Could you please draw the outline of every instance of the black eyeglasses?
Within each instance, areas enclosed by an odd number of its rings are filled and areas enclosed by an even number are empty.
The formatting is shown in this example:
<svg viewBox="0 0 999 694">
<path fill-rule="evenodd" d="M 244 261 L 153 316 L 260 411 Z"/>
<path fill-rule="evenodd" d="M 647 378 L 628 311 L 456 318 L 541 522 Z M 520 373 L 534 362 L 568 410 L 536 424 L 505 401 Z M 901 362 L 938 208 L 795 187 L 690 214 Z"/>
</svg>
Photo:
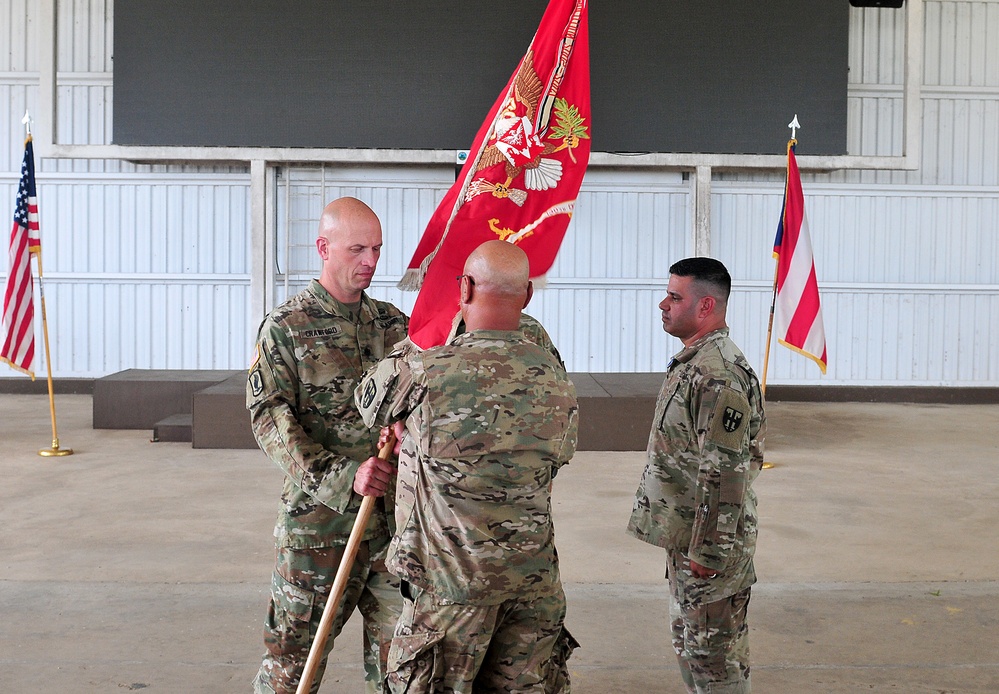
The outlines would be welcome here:
<svg viewBox="0 0 999 694">
<path fill-rule="evenodd" d="M 475 284 L 474 278 L 471 275 L 467 274 L 463 274 L 456 277 L 456 279 L 459 283 L 464 277 L 468 279 L 470 285 L 474 286 Z"/>
</svg>

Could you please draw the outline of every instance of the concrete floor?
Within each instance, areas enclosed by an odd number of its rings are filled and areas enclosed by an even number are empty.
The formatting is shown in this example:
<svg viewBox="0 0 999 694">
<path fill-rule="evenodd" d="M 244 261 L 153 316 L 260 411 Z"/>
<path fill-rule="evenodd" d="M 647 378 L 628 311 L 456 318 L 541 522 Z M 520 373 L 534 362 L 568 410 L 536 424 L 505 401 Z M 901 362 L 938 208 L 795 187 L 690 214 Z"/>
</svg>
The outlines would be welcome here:
<svg viewBox="0 0 999 694">
<path fill-rule="evenodd" d="M 272 561 L 271 534 L 281 475 L 257 450 L 194 450 L 186 443 L 149 443 L 149 432 L 92 430 L 90 396 L 57 396 L 60 443 L 76 453 L 60 459 L 37 456 L 52 440 L 46 396 L 1 395 L 0 408 L 0 692 L 71 693 L 138 691 L 212 694 L 248 691 L 262 651 L 260 630 Z M 999 406 L 771 403 L 767 459 L 776 465 L 758 480 L 761 526 L 757 566 L 760 577 L 750 608 L 755 692 L 776 694 L 879 692 L 999 692 Z M 583 645 L 570 660 L 575 694 L 682 691 L 672 654 L 667 650 L 662 553 L 624 534 L 644 454 L 581 452 L 556 480 L 555 501 L 559 552 L 569 600 L 568 626 Z M 340 638 L 322 692 L 362 692 L 356 618 Z"/>
</svg>

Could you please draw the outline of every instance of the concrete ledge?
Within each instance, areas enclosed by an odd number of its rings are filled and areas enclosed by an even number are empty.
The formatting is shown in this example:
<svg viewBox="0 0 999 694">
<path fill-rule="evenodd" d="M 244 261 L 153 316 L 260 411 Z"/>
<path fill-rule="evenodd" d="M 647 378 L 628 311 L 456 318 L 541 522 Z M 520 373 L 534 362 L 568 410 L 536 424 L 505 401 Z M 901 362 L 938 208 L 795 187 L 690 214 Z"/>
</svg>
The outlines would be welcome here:
<svg viewBox="0 0 999 694">
<path fill-rule="evenodd" d="M 665 374 L 655 373 L 623 374 L 596 374 L 576 373 L 569 375 L 576 387 L 579 406 L 579 431 L 578 450 L 617 451 L 644 450 L 647 444 L 657 396 Z"/>
<path fill-rule="evenodd" d="M 192 418 L 191 414 L 175 414 L 159 421 L 153 426 L 152 442 L 192 442 Z"/>
<path fill-rule="evenodd" d="M 766 397 L 767 401 L 802 402 L 872 402 L 938 404 L 999 404 L 999 387 L 952 387 L 896 386 L 830 386 L 822 385 L 808 386 L 786 385 L 767 386 Z"/>
<path fill-rule="evenodd" d="M 129 369 L 91 382 L 93 395 L 94 428 L 151 429 L 170 415 L 189 415 L 191 419 L 190 439 L 194 448 L 256 449 L 245 405 L 246 372 L 229 370 L 201 371 Z M 641 451 L 646 448 L 657 396 L 665 373 L 575 373 L 570 375 L 576 386 L 580 410 L 579 451 Z M 999 387 L 876 387 L 771 385 L 767 390 L 767 401 L 810 402 L 897 402 L 955 404 L 999 404 Z M 47 393 L 46 380 L 0 379 L 0 393 L 8 382 L 21 388 L 31 385 L 34 392 Z M 85 389 L 86 380 L 63 381 Z"/>
<path fill-rule="evenodd" d="M 46 374 L 36 375 L 34 382 L 27 376 L 0 377 L 0 394 L 48 394 L 48 384 Z M 89 395 L 93 393 L 95 379 L 85 378 L 53 378 L 53 394 L 76 394 Z"/>
<path fill-rule="evenodd" d="M 247 371 L 239 371 L 222 381 L 192 394 L 192 447 L 200 449 L 254 449 L 258 447 L 253 435 L 250 423 L 249 413 L 246 408 L 246 393 Z"/>
<path fill-rule="evenodd" d="M 191 398 L 194 393 L 241 372 L 229 370 L 163 370 L 129 369 L 95 380 L 93 390 L 93 428 L 98 429 L 152 429 L 156 422 L 176 414 L 190 414 L 192 410 Z"/>
</svg>

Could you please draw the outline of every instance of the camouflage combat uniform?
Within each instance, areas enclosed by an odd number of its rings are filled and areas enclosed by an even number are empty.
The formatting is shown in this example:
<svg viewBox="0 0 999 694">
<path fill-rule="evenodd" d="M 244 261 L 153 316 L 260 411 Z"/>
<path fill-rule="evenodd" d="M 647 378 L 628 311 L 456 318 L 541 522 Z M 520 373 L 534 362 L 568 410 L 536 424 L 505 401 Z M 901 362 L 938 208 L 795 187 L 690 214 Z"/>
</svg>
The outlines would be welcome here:
<svg viewBox="0 0 999 694">
<path fill-rule="evenodd" d="M 565 599 L 559 575 L 550 510 L 550 486 L 555 473 L 574 453 L 577 431 L 577 404 L 573 385 L 552 355 L 517 331 L 478 331 L 458 335 L 445 346 L 386 360 L 365 376 L 356 392 L 359 409 L 368 425 L 383 424 L 409 415 L 399 463 L 395 535 L 389 550 L 388 569 L 403 579 L 404 608 L 389 655 L 387 689 L 393 692 L 568 692 L 567 657 L 575 643 L 564 629 Z"/>
<path fill-rule="evenodd" d="M 765 418 L 759 380 L 724 328 L 707 334 L 678 353 L 671 362 L 657 402 L 648 448 L 648 461 L 637 494 L 628 529 L 636 538 L 666 549 L 671 601 L 672 640 L 688 692 L 745 693 L 750 691 L 748 633 L 745 617 L 751 586 L 756 580 L 753 562 L 757 532 L 756 496 L 750 487 L 762 467 Z M 717 572 L 717 577 L 702 579 L 692 576 L 690 560 Z"/>
<path fill-rule="evenodd" d="M 277 557 L 265 634 L 267 650 L 255 683 L 256 692 L 295 692 L 361 500 L 352 488 L 354 476 L 361 463 L 376 452 L 379 431 L 365 427 L 353 403 L 353 391 L 364 370 L 379 362 L 406 333 L 407 319 L 396 307 L 363 295 L 356 316 L 313 279 L 309 287 L 274 310 L 260 326 L 257 358 L 249 371 L 247 398 L 254 434 L 262 450 L 286 473 L 275 533 Z M 384 568 L 385 551 L 394 526 L 390 493 L 378 502 L 366 532 L 326 648 L 327 655 L 345 620 L 358 608 L 365 621 L 365 669 L 370 691 L 377 691 L 392 631 L 401 607 L 397 581 Z M 325 659 L 312 688 L 318 691 Z"/>
<path fill-rule="evenodd" d="M 564 363 L 550 336 L 539 320 L 525 313 L 521 313 L 518 329 L 527 339 L 546 350 L 556 361 L 558 366 L 563 373 L 566 371 Z M 465 327 L 459 315 L 446 342 L 450 342 L 455 336 L 465 333 Z"/>
</svg>

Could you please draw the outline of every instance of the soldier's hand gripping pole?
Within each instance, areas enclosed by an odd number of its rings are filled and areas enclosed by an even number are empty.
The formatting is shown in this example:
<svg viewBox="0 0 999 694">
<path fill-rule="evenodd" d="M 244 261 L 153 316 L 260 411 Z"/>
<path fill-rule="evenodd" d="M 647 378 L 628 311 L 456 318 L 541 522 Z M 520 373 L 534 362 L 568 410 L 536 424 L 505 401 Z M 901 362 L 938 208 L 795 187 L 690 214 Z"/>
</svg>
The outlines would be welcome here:
<svg viewBox="0 0 999 694">
<path fill-rule="evenodd" d="M 364 496 L 357 516 L 346 546 L 344 555 L 339 566 L 325 606 L 315 638 L 312 644 L 296 694 L 308 694 L 319 665 L 321 661 L 332 623 L 344 594 L 355 558 L 375 505 L 377 496 Z M 397 441 L 390 427 L 388 437 L 384 445 L 379 450 L 378 457 L 383 460 L 388 460 Z"/>
</svg>

